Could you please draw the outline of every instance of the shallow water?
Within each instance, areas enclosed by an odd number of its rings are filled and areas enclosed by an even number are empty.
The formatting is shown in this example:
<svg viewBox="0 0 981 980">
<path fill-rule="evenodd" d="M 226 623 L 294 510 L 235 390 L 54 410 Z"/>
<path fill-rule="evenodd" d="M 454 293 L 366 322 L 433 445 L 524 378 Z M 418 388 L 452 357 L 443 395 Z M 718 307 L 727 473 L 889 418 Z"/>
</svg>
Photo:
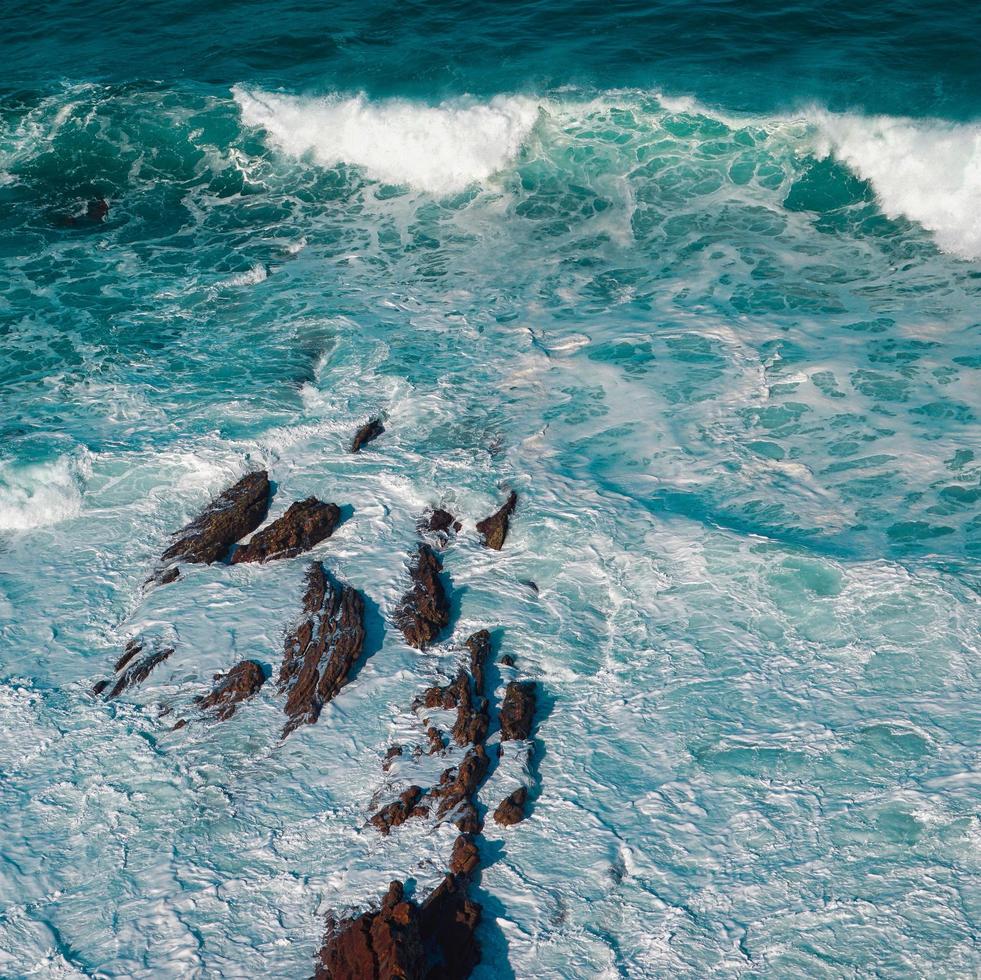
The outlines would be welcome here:
<svg viewBox="0 0 981 980">
<path fill-rule="evenodd" d="M 0 453 L 0 975 L 73 977 L 309 976 L 327 910 L 375 901 L 391 878 L 412 875 L 422 894 L 444 869 L 454 835 L 411 823 L 384 840 L 363 822 L 414 771 L 379 766 L 387 745 L 421 737 L 410 700 L 454 665 L 453 641 L 419 655 L 386 624 L 401 593 L 418 515 L 436 503 L 466 517 L 468 530 L 444 557 L 455 600 L 455 641 L 484 626 L 541 690 L 532 817 L 518 827 L 485 831 L 481 977 L 966 976 L 978 973 L 978 791 L 981 463 L 978 457 L 981 162 L 977 61 L 963 53 L 977 11 L 956 4 L 863 16 L 825 7 L 750 15 L 731 4 L 607 8 L 342 8 L 334 14 L 229 4 L 141 8 L 129 20 L 64 3 L 43 14 L 17 9 L 1 45 L 9 71 L 0 102 L 0 247 L 3 257 Z M 284 628 L 299 609 L 303 562 L 188 569 L 180 582 L 143 594 L 142 584 L 174 531 L 245 470 L 262 465 L 278 485 L 270 516 L 311 493 L 354 510 L 314 555 L 368 597 L 370 659 L 317 723 L 279 742 L 283 708 L 271 684 L 228 723 L 173 732 L 159 704 L 185 713 L 217 672 L 248 656 L 277 668 Z M 177 652 L 131 695 L 107 705 L 87 693 L 135 635 L 167 640 Z M 521 500 L 504 552 L 482 550 L 473 529 L 514 486 Z M 387 433 L 358 457 L 344 451 L 357 424 L 380 412 Z M 95 194 L 111 203 L 105 224 L 59 227 Z M 492 808 L 520 774 L 507 757 L 480 796 Z"/>
</svg>

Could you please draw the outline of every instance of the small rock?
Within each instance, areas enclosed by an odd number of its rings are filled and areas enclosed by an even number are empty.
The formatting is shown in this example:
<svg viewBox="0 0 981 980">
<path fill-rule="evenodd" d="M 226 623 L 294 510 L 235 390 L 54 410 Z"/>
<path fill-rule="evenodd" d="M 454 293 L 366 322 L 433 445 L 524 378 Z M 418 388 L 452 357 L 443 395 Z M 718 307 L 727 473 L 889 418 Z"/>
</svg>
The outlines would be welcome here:
<svg viewBox="0 0 981 980">
<path fill-rule="evenodd" d="M 494 811 L 494 821 L 500 825 L 509 826 L 521 822 L 525 817 L 524 809 L 527 798 L 527 787 L 521 786 L 502 801 Z"/>
<path fill-rule="evenodd" d="M 509 654 L 505 654 L 499 659 L 499 663 L 501 666 L 514 667 L 515 663 L 514 657 Z"/>
<path fill-rule="evenodd" d="M 330 537 L 340 522 L 340 511 L 336 504 L 322 502 L 312 496 L 302 501 L 293 503 L 285 514 L 254 535 L 249 543 L 235 550 L 231 560 L 233 564 L 245 562 L 263 562 L 276 559 L 293 557 L 311 548 L 324 539 Z"/>
<path fill-rule="evenodd" d="M 477 695 L 484 695 L 484 673 L 486 661 L 490 655 L 491 647 L 490 634 L 485 628 L 471 635 L 466 641 L 466 645 L 470 653 L 470 664 L 471 672 L 474 682 L 474 688 Z"/>
<path fill-rule="evenodd" d="M 508 683 L 500 712 L 501 741 L 529 739 L 531 732 L 536 703 L 535 683 L 530 681 L 522 682 L 512 681 Z"/>
<path fill-rule="evenodd" d="M 226 720 L 232 717 L 240 703 L 254 696 L 261 688 L 266 678 L 262 665 L 253 660 L 245 660 L 235 665 L 226 675 L 216 675 L 216 683 L 212 691 L 197 704 L 201 710 L 215 709 L 214 713 L 216 720 Z"/>
<path fill-rule="evenodd" d="M 393 827 L 397 827 L 413 816 L 424 816 L 428 814 L 428 808 L 418 805 L 422 795 L 422 789 L 418 786 L 411 786 L 402 793 L 397 800 L 385 806 L 370 818 L 369 822 L 379 830 L 382 834 L 387 836 Z"/>
<path fill-rule="evenodd" d="M 476 528 L 483 536 L 483 544 L 490 549 L 501 551 L 508 532 L 510 516 L 514 513 L 517 503 L 517 493 L 512 491 L 504 505 L 497 511 L 489 517 L 477 523 Z"/>
<path fill-rule="evenodd" d="M 383 425 L 380 419 L 374 418 L 369 421 L 358 429 L 353 439 L 350 452 L 354 453 L 359 452 L 364 445 L 379 437 L 385 430 Z"/>
</svg>

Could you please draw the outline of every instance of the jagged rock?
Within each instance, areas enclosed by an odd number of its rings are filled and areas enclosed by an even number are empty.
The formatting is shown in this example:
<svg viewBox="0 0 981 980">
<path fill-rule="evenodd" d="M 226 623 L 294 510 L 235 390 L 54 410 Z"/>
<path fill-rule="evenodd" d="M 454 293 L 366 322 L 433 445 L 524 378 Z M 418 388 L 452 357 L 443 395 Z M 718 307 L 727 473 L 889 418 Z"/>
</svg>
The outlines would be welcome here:
<svg viewBox="0 0 981 980">
<path fill-rule="evenodd" d="M 157 575 L 154 580 L 159 584 L 168 584 L 177 580 L 180 578 L 180 569 L 177 565 L 164 570 Z"/>
<path fill-rule="evenodd" d="M 234 543 L 257 528 L 266 517 L 270 495 L 270 484 L 265 470 L 250 473 L 220 495 L 193 521 L 177 534 L 177 539 L 161 558 L 166 563 L 180 561 L 210 564 L 223 558 Z"/>
<path fill-rule="evenodd" d="M 454 845 L 450 861 L 450 872 L 456 875 L 469 878 L 479 865 L 480 858 L 478 849 L 471 835 L 467 834 L 462 834 L 457 837 Z"/>
<path fill-rule="evenodd" d="M 480 904 L 468 897 L 466 877 L 449 874 L 425 901 L 420 910 L 420 933 L 426 949 L 438 951 L 430 957 L 432 962 L 426 974 L 426 980 L 465 980 L 481 960 L 481 952 L 475 933 L 483 912 Z"/>
<path fill-rule="evenodd" d="M 515 665 L 515 660 L 510 654 L 506 654 L 501 657 L 498 663 L 503 666 L 512 667 Z"/>
<path fill-rule="evenodd" d="M 336 504 L 322 502 L 312 496 L 302 501 L 293 503 L 282 516 L 254 535 L 248 544 L 236 549 L 231 560 L 233 564 L 245 562 L 263 562 L 276 559 L 293 557 L 311 548 L 322 540 L 331 536 L 340 521 L 340 511 Z"/>
<path fill-rule="evenodd" d="M 479 833 L 482 826 L 478 816 L 473 798 L 487 771 L 489 761 L 483 744 L 476 744 L 468 751 L 458 767 L 446 769 L 441 775 L 439 785 L 432 790 L 431 796 L 439 801 L 436 816 L 441 820 L 453 813 L 457 828 L 464 832 Z"/>
<path fill-rule="evenodd" d="M 472 697 L 468 681 L 464 686 L 457 708 L 457 718 L 451 733 L 455 742 L 459 745 L 482 743 L 486 737 L 489 726 L 488 704 L 484 697 Z"/>
<path fill-rule="evenodd" d="M 445 510 L 440 508 L 435 508 L 432 512 L 429 517 L 426 525 L 428 530 L 434 532 L 447 532 L 451 529 L 458 532 L 462 529 L 462 525 L 452 514 Z"/>
<path fill-rule="evenodd" d="M 245 660 L 235 665 L 226 675 L 216 675 L 214 689 L 197 703 L 201 710 L 214 710 L 214 715 L 217 720 L 227 720 L 233 716 L 239 704 L 258 693 L 266 679 L 262 665 L 253 660 Z"/>
<path fill-rule="evenodd" d="M 442 734 L 436 727 L 430 726 L 427 731 L 427 737 L 429 741 L 429 755 L 439 754 L 443 752 L 445 748 Z"/>
<path fill-rule="evenodd" d="M 418 649 L 425 649 L 449 623 L 450 605 L 439 577 L 442 567 L 440 560 L 428 546 L 420 545 L 416 556 L 409 568 L 412 585 L 397 607 L 394 618 L 396 624 L 402 632 L 408 644 Z"/>
<path fill-rule="evenodd" d="M 413 709 L 423 706 L 430 709 L 438 708 L 449 710 L 457 707 L 463 692 L 468 689 L 468 681 L 466 673 L 461 669 L 453 681 L 447 685 L 435 685 L 426 689 L 421 696 L 415 699 L 413 703 Z"/>
<path fill-rule="evenodd" d="M 523 786 L 513 792 L 501 802 L 495 810 L 493 815 L 495 822 L 503 826 L 509 826 L 521 822 L 525 817 L 524 809 L 527 798 L 527 788 Z"/>
<path fill-rule="evenodd" d="M 391 746 L 387 751 L 382 764 L 383 771 L 389 771 L 395 759 L 403 755 L 403 746 L 397 744 Z"/>
<path fill-rule="evenodd" d="M 363 620 L 364 604 L 361 595 L 348 585 L 332 585 L 320 561 L 313 561 L 308 568 L 303 617 L 294 631 L 287 636 L 283 662 L 278 679 L 279 691 L 289 691 L 284 711 L 290 719 L 284 728 L 283 738 L 301 724 L 316 722 L 324 705 L 334 697 L 347 681 L 350 670 L 361 654 L 365 635 Z"/>
<path fill-rule="evenodd" d="M 477 523 L 476 528 L 483 536 L 485 546 L 494 550 L 501 550 L 505 541 L 509 527 L 509 520 L 517 505 L 517 493 L 512 491 L 504 505 L 497 511 L 487 518 Z"/>
<path fill-rule="evenodd" d="M 529 739 L 531 732 L 536 702 L 535 685 L 530 681 L 523 682 L 511 681 L 507 686 L 500 712 L 501 741 L 510 740 Z"/>
<path fill-rule="evenodd" d="M 359 452 L 364 445 L 372 441 L 381 435 L 385 430 L 383 425 L 380 419 L 374 418 L 369 421 L 358 429 L 353 439 L 351 447 L 351 453 Z"/>
<path fill-rule="evenodd" d="M 429 807 L 418 805 L 423 792 L 419 786 L 411 786 L 402 793 L 397 800 L 383 807 L 368 820 L 384 835 L 388 835 L 392 827 L 398 827 L 411 817 L 428 815 Z"/>
<path fill-rule="evenodd" d="M 470 653 L 470 667 L 476 694 L 481 697 L 484 693 L 484 671 L 486 662 L 490 654 L 491 647 L 490 634 L 485 628 L 469 636 L 466 641 L 466 645 Z"/>
<path fill-rule="evenodd" d="M 114 667 L 116 678 L 97 682 L 92 689 L 93 694 L 99 695 L 112 685 L 106 696 L 108 700 L 117 697 L 126 690 L 144 681 L 156 666 L 168 659 L 175 651 L 168 647 L 161 648 L 137 659 L 143 650 L 143 642 L 138 640 L 131 640 L 127 645 L 123 654 L 117 661 Z"/>
</svg>

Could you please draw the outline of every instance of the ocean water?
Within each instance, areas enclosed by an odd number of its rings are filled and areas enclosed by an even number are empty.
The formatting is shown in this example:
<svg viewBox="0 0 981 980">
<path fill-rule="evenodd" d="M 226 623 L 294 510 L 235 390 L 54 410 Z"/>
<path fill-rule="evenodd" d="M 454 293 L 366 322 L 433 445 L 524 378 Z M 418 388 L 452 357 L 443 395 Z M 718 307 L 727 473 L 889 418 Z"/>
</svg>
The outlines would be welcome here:
<svg viewBox="0 0 981 980">
<path fill-rule="evenodd" d="M 408 704 L 422 687 L 451 675 L 461 638 L 484 626 L 540 690 L 530 819 L 504 831 L 489 820 L 483 840 L 481 978 L 964 977 L 981 974 L 979 777 L 981 613 L 981 9 L 976 4 L 698 3 L 303 4 L 296 1 L 8 4 L 0 56 L 0 977 L 308 977 L 329 910 L 366 907 L 398 876 L 424 894 L 445 868 L 454 833 L 417 821 L 382 839 L 364 819 L 417 774 L 408 764 L 381 772 L 386 747 L 422 737 Z M 318 722 L 281 741 L 282 705 L 271 683 L 228 723 L 169 730 L 219 671 L 248 656 L 278 668 L 284 629 L 299 610 L 304 561 L 188 568 L 179 582 L 144 594 L 142 583 L 176 530 L 239 475 L 263 465 L 277 485 L 271 517 L 310 493 L 352 509 L 341 529 L 312 553 L 367 596 L 371 657 Z M 444 556 L 455 620 L 445 642 L 420 655 L 387 623 L 403 589 L 418 515 L 439 503 L 465 518 L 466 530 Z M 170 642 L 176 653 L 141 686 L 109 705 L 88 693 L 134 636 Z M 504 551 L 483 550 L 472 527 L 515 488 L 521 499 Z M 480 795 L 491 808 L 527 774 L 507 755 Z M 358 457 L 344 451 L 354 428 L 381 413 L 387 433 Z M 104 223 L 63 226 L 99 195 L 111 206 Z"/>
</svg>

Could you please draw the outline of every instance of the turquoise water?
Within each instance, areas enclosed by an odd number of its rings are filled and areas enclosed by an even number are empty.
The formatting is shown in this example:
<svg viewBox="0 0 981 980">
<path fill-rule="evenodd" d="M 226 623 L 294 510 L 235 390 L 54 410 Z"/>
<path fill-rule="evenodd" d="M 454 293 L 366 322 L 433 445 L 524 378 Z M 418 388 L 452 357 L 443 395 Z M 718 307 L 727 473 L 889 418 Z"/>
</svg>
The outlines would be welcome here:
<svg viewBox="0 0 981 980">
<path fill-rule="evenodd" d="M 480 977 L 901 977 L 977 975 L 979 690 L 981 163 L 976 5 L 790 5 L 750 10 L 732 3 L 465 5 L 148 4 L 123 16 L 113 3 L 13 5 L 0 44 L 5 69 L 0 88 L 0 650 L 0 975 L 76 977 L 307 977 L 328 910 L 376 900 L 392 877 L 413 874 L 422 893 L 444 869 L 454 835 L 421 824 L 382 840 L 363 822 L 411 773 L 380 770 L 387 745 L 420 738 L 410 700 L 455 663 L 451 641 L 421 656 L 384 625 L 402 592 L 418 514 L 438 503 L 465 517 L 468 528 L 444 559 L 457 601 L 456 638 L 486 626 L 542 691 L 531 820 L 506 831 L 487 825 Z M 144 594 L 141 585 L 174 531 L 241 473 L 262 464 L 278 486 L 271 516 L 312 492 L 354 513 L 314 554 L 368 596 L 375 653 L 318 723 L 279 742 L 283 708 L 271 685 L 229 723 L 172 731 L 159 706 L 185 712 L 217 672 L 248 656 L 277 668 L 284 626 L 299 609 L 303 562 L 189 569 L 178 583 Z M 135 635 L 169 641 L 176 654 L 130 695 L 108 706 L 87 693 Z M 503 553 L 482 550 L 472 527 L 515 486 L 522 500 Z M 371 414 L 385 415 L 387 434 L 359 457 L 344 452 L 353 430 Z M 491 808 L 524 774 L 502 765 L 481 795 Z M 111 207 L 105 223 L 64 225 L 100 195 Z"/>
</svg>

